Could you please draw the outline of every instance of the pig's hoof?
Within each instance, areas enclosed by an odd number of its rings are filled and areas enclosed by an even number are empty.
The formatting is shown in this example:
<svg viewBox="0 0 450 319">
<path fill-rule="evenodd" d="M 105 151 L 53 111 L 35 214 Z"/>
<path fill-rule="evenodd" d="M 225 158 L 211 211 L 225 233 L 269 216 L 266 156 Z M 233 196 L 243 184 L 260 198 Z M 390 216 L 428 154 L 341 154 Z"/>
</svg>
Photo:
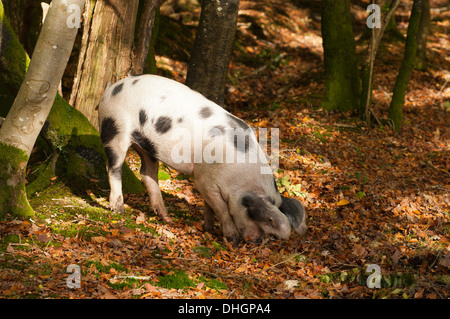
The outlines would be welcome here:
<svg viewBox="0 0 450 319">
<path fill-rule="evenodd" d="M 110 207 L 111 211 L 117 212 L 122 214 L 126 212 L 125 211 L 124 205 L 120 206 L 110 204 Z"/>
<path fill-rule="evenodd" d="M 213 231 L 213 226 L 215 225 L 208 222 L 202 221 L 202 226 L 203 232 L 204 232 L 212 233 Z"/>
<path fill-rule="evenodd" d="M 124 202 L 123 195 L 118 195 L 120 196 L 110 196 L 109 201 L 109 206 L 111 210 L 117 212 L 121 213 L 125 213 Z"/>
<path fill-rule="evenodd" d="M 172 220 L 168 215 L 167 211 L 165 209 L 161 209 L 155 208 L 153 210 L 155 214 L 161 217 L 164 222 L 171 223 L 172 221 Z"/>
<path fill-rule="evenodd" d="M 227 240 L 228 241 L 234 243 L 236 245 L 238 245 L 240 241 L 241 240 L 240 235 L 239 235 L 233 234 L 235 235 L 231 235 L 225 236 Z"/>
</svg>

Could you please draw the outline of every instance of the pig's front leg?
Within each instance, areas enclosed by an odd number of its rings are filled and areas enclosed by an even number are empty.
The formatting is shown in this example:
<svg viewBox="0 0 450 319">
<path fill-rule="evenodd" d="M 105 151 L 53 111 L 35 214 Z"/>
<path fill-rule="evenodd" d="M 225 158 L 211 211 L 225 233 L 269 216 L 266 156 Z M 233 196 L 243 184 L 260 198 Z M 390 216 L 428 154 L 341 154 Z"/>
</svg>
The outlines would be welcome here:
<svg viewBox="0 0 450 319">
<path fill-rule="evenodd" d="M 203 218 L 203 222 L 202 226 L 204 231 L 211 233 L 212 233 L 213 228 L 215 219 L 215 215 L 214 212 L 210 206 L 205 202 L 204 213 Z"/>
<path fill-rule="evenodd" d="M 133 147 L 138 153 L 141 159 L 141 168 L 140 172 L 142 180 L 148 192 L 150 197 L 151 207 L 154 212 L 161 217 L 164 221 L 169 222 L 171 221 L 166 209 L 159 186 L 158 181 L 158 174 L 159 162 L 148 153 L 139 146 L 134 143 Z"/>
<path fill-rule="evenodd" d="M 221 196 L 220 192 L 212 191 L 208 189 L 208 190 L 201 192 L 210 209 L 216 214 L 221 224 L 223 234 L 228 240 L 234 242 L 236 245 L 240 239 L 240 235 L 230 214 L 228 205 Z M 207 212 L 208 216 L 207 219 L 208 227 L 210 223 L 214 221 L 214 215 L 211 219 L 211 211 Z"/>
</svg>

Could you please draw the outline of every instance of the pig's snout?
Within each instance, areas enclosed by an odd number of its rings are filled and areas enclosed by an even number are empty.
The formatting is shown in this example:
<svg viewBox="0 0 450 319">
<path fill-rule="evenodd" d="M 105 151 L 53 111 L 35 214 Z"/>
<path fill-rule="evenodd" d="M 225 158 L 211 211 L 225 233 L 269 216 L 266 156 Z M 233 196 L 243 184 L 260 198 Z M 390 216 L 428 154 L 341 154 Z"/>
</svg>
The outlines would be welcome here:
<svg viewBox="0 0 450 319">
<path fill-rule="evenodd" d="M 284 220 L 274 227 L 274 235 L 279 238 L 282 239 L 286 240 L 290 237 L 291 231 L 291 227 L 286 217 L 286 220 Z"/>
</svg>

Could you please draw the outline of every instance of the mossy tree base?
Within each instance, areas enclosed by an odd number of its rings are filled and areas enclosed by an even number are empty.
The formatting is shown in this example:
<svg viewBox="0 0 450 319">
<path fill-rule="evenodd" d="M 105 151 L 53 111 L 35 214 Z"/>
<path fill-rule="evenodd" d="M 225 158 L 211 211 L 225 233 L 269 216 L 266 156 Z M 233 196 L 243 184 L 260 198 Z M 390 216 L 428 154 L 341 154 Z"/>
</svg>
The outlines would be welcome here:
<svg viewBox="0 0 450 319">
<path fill-rule="evenodd" d="M 34 211 L 28 202 L 26 194 L 25 179 L 24 173 L 25 173 L 28 160 L 27 154 L 21 150 L 12 146 L 0 143 L 0 217 L 6 216 L 6 214 L 10 214 L 14 216 L 24 218 L 31 217 L 34 215 Z"/>
</svg>

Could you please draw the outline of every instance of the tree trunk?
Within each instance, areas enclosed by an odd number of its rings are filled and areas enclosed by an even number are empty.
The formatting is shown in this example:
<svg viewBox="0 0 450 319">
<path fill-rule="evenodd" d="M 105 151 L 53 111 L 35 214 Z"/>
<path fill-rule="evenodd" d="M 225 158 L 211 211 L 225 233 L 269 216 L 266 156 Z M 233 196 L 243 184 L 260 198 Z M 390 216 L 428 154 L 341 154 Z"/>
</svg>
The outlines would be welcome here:
<svg viewBox="0 0 450 319">
<path fill-rule="evenodd" d="M 427 41 L 430 30 L 431 21 L 430 4 L 430 0 L 423 0 L 423 8 L 418 31 L 417 38 L 417 52 L 415 62 L 415 68 L 419 70 L 426 70 L 426 61 L 427 57 L 426 55 Z"/>
<path fill-rule="evenodd" d="M 199 92 L 209 99 L 223 106 L 227 72 L 230 60 L 236 27 L 239 7 L 239 0 L 203 0 L 202 5 L 200 21 L 198 26 L 193 50 L 190 58 L 186 80 L 186 85 Z"/>
<path fill-rule="evenodd" d="M 390 7 L 381 20 L 381 28 L 372 28 L 371 32 L 372 34 L 365 59 L 361 67 L 361 79 L 362 85 L 360 106 L 359 113 L 360 117 L 370 124 L 370 103 L 372 95 L 373 70 L 373 66 L 378 49 L 385 31 L 395 16 L 395 11 L 401 0 L 394 0 L 390 2 Z M 382 6 L 384 7 L 384 2 Z"/>
<path fill-rule="evenodd" d="M 103 1 L 89 1 L 84 16 L 84 29 L 81 49 L 77 73 L 69 103 L 82 112 L 98 131 L 98 115 L 95 109 L 99 103 L 105 87 L 109 81 L 114 82 L 130 74 L 133 54 L 135 29 L 139 0 L 130 0 L 125 2 L 121 0 L 107 0 Z"/>
<path fill-rule="evenodd" d="M 75 39 L 77 29 L 68 27 L 67 22 L 70 17 L 69 5 L 76 5 L 83 9 L 85 0 L 71 0 L 65 4 L 60 0 L 54 0 L 48 14 L 47 20 L 44 24 L 31 60 L 27 73 L 12 107 L 7 116 L 0 130 L 0 190 L 0 211 L 5 212 L 10 212 L 14 215 L 23 216 L 33 215 L 33 211 L 27 200 L 25 189 L 25 178 L 27 162 L 40 131 L 50 111 L 57 93 L 58 86 L 68 61 Z"/>
<path fill-rule="evenodd" d="M 133 74 L 144 74 L 144 69 L 147 64 L 147 58 L 154 58 L 154 53 L 152 57 L 149 56 L 149 51 L 152 45 L 152 40 L 154 40 L 155 32 L 153 32 L 154 28 L 157 10 L 164 0 L 142 0 L 141 3 L 141 8 L 139 17 L 138 22 L 138 32 L 136 38 L 136 47 L 132 63 L 132 68 Z"/>
<path fill-rule="evenodd" d="M 41 21 L 41 8 L 40 1 L 33 0 L 8 0 L 4 2 L 4 8 L 6 15 L 9 19 L 12 29 L 17 36 L 20 42 L 23 46 L 26 52 L 31 53 L 37 41 L 42 24 Z M 41 1 L 50 2 L 50 0 L 41 0 Z"/>
<path fill-rule="evenodd" d="M 419 28 L 423 6 L 423 0 L 414 0 L 408 27 L 404 55 L 394 88 L 389 111 L 389 117 L 393 122 L 395 131 L 399 131 L 401 129 L 403 114 L 402 112 L 407 85 L 411 72 L 413 68 L 417 50 L 417 36 Z"/>
<path fill-rule="evenodd" d="M 29 65 L 29 58 L 23 49 L 6 16 L 3 6 L 2 1 L 0 0 L 0 116 L 6 117 L 12 105 L 25 76 L 25 71 Z"/>
<path fill-rule="evenodd" d="M 355 42 L 352 28 L 350 12 L 350 0 L 324 0 L 322 6 L 322 17 L 321 22 L 324 53 L 324 62 L 326 81 L 326 85 L 325 94 L 322 106 L 327 109 L 333 109 L 341 111 L 358 110 L 361 88 L 358 72 L 355 49 Z"/>
</svg>

